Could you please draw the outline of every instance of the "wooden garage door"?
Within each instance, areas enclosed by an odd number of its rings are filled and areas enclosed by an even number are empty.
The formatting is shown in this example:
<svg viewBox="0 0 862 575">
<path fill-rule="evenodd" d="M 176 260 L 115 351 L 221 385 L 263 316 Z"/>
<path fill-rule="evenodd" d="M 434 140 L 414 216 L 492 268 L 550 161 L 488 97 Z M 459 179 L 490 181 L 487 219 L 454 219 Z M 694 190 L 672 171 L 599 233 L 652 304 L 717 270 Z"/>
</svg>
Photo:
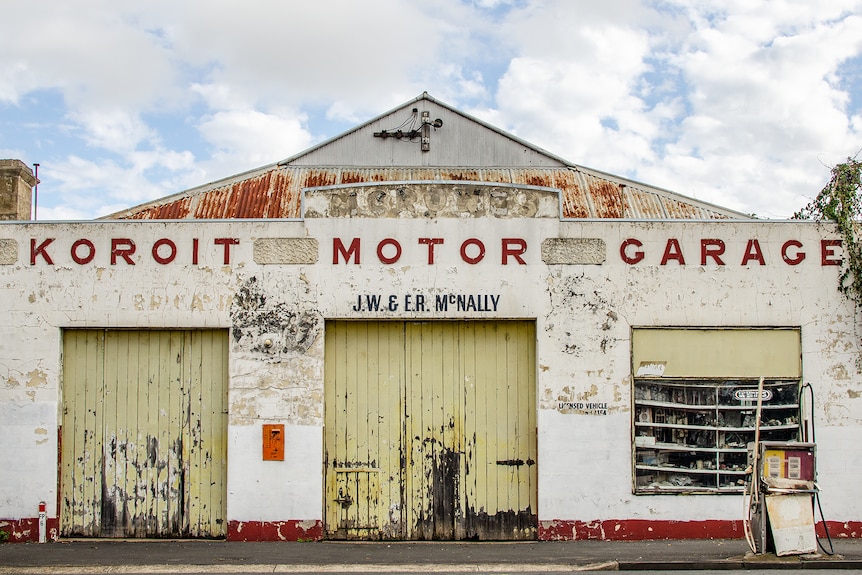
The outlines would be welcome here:
<svg viewBox="0 0 862 575">
<path fill-rule="evenodd" d="M 227 332 L 223 330 L 163 331 L 68 330 L 64 333 L 61 477 L 61 535 L 66 536 L 109 537 L 221 537 L 225 535 L 226 422 L 227 404 Z"/>
<path fill-rule="evenodd" d="M 336 321 L 327 323 L 325 380 L 326 396 L 326 458 L 325 523 L 328 538 L 371 539 L 534 539 L 537 532 L 535 381 L 535 328 L 532 322 L 509 321 L 431 322 L 358 322 Z"/>
</svg>

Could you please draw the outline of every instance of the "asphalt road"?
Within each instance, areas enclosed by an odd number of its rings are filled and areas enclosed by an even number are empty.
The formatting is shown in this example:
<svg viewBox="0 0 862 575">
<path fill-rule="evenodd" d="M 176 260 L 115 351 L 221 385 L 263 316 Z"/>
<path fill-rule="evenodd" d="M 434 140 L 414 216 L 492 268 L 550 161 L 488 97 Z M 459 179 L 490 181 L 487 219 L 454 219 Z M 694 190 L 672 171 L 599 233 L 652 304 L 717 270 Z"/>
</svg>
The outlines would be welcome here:
<svg viewBox="0 0 862 575">
<path fill-rule="evenodd" d="M 744 540 L 637 541 L 585 541 L 498 543 L 460 542 L 412 542 L 372 543 L 326 542 L 292 543 L 287 542 L 249 543 L 218 541 L 129 541 L 77 540 L 43 544 L 0 544 L 0 575 L 68 574 L 84 575 L 157 573 L 468 573 L 552 573 L 624 570 L 688 572 L 769 570 L 773 572 L 820 569 L 862 572 L 862 539 L 835 541 L 836 556 L 788 557 L 779 558 L 772 555 L 751 555 Z"/>
</svg>

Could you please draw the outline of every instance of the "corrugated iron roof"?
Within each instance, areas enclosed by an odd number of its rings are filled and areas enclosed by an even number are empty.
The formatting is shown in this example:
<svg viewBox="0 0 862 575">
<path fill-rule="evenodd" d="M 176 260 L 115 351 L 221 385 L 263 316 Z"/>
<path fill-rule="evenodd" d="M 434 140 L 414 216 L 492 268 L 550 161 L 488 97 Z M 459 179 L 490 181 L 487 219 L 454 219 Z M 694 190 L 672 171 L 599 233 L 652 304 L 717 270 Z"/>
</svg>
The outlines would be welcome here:
<svg viewBox="0 0 862 575">
<path fill-rule="evenodd" d="M 279 219 L 301 219 L 302 192 L 306 189 L 345 184 L 420 181 L 475 181 L 554 188 L 561 192 L 562 219 L 749 219 L 745 215 L 656 188 L 581 168 L 445 168 L 425 167 L 378 168 L 303 167 L 273 165 L 258 171 L 161 199 L 111 215 L 104 219 Z"/>
<path fill-rule="evenodd" d="M 301 218 L 303 190 L 341 185 L 388 182 L 469 181 L 545 187 L 559 190 L 562 219 L 752 219 L 747 215 L 634 181 L 575 165 L 436 100 L 424 92 L 420 97 L 281 162 L 119 212 L 102 219 L 166 219 Z M 422 152 L 416 143 L 381 143 L 372 134 L 375 124 L 401 118 L 406 111 L 416 115 L 417 105 L 430 106 L 446 117 L 443 132 L 435 133 L 430 153 Z"/>
</svg>

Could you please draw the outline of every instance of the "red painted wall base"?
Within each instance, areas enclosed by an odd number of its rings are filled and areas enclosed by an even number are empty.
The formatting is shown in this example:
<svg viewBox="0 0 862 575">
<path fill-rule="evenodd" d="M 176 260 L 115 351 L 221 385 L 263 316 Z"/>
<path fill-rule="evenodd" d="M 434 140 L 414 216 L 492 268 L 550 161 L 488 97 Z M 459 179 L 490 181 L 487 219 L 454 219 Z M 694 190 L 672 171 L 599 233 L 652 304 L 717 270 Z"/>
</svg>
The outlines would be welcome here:
<svg viewBox="0 0 862 575">
<path fill-rule="evenodd" d="M 266 522 L 256 521 L 228 521 L 227 541 L 317 541 L 323 539 L 323 525 L 321 520 L 289 520 L 285 521 Z"/>
<path fill-rule="evenodd" d="M 38 542 L 39 538 L 39 522 L 38 517 L 9 520 L 0 519 L 0 531 L 4 531 L 8 536 L 8 542 Z M 59 526 L 58 518 L 47 518 L 47 529 L 46 538 L 48 542 L 58 540 Z"/>
<path fill-rule="evenodd" d="M 541 520 L 539 526 L 538 539 L 548 541 L 579 540 L 604 540 L 613 541 L 709 539 L 734 539 L 744 537 L 742 522 L 737 520 L 670 521 L 631 520 L 598 520 L 590 522 L 574 520 Z M 317 541 L 323 539 L 323 525 L 321 520 L 288 520 L 267 522 L 257 521 L 229 521 L 226 537 L 227 541 Z M 0 529 L 9 535 L 8 542 L 38 542 L 38 517 L 10 520 L 0 519 Z M 862 521 L 851 521 L 845 522 L 827 521 L 829 534 L 833 539 L 848 538 L 862 538 Z M 59 540 L 59 522 L 57 518 L 47 518 L 47 538 L 49 542 Z M 818 537 L 825 537 L 824 523 L 819 522 L 816 529 Z"/>
<path fill-rule="evenodd" d="M 714 520 L 704 521 L 663 521 L 641 520 L 598 520 L 591 522 L 572 520 L 539 521 L 539 540 L 561 540 L 633 540 L 668 539 L 715 539 L 740 538 L 744 537 L 742 521 L 723 521 Z"/>
<path fill-rule="evenodd" d="M 665 521 L 643 520 L 631 520 L 598 520 L 591 522 L 572 520 L 556 520 L 540 521 L 538 536 L 540 540 L 558 541 L 563 540 L 605 540 L 610 541 L 633 540 L 735 539 L 744 537 L 742 520 Z M 827 521 L 830 538 L 862 538 L 862 521 L 845 522 Z M 816 531 L 819 538 L 825 536 L 824 524 L 820 521 L 816 526 Z"/>
</svg>

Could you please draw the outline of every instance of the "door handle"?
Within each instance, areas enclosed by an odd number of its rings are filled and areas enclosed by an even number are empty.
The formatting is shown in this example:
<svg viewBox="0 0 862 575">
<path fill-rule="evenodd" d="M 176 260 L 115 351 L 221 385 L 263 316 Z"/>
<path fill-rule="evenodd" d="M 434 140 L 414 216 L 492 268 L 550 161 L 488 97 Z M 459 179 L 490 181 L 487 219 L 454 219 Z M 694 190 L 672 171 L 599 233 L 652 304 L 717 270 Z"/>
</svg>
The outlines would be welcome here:
<svg viewBox="0 0 862 575">
<path fill-rule="evenodd" d="M 337 502 L 344 508 L 346 508 L 353 504 L 353 500 L 349 494 L 344 495 L 343 489 L 339 489 L 338 497 L 334 499 Z"/>
</svg>

